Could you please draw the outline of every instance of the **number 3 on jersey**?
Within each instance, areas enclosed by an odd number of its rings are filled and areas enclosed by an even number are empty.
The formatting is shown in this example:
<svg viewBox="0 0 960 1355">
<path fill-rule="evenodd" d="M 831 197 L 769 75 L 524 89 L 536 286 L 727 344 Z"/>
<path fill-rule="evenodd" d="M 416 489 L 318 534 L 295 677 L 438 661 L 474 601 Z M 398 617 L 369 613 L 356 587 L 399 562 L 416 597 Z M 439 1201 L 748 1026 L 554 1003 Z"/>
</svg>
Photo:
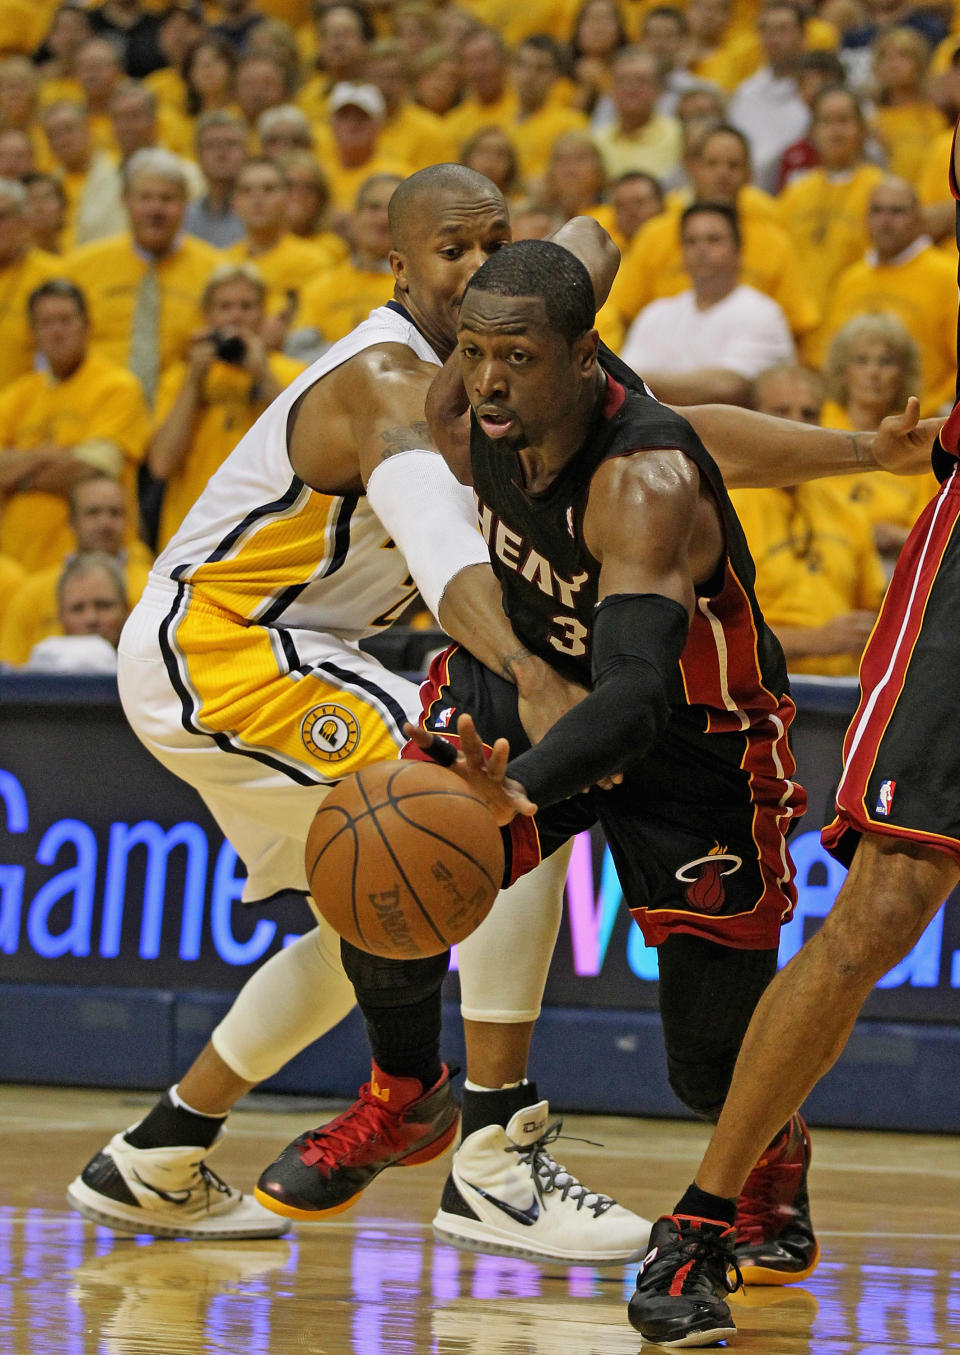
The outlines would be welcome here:
<svg viewBox="0 0 960 1355">
<path fill-rule="evenodd" d="M 552 625 L 558 628 L 560 635 L 552 634 L 548 637 L 550 645 L 560 652 L 570 657 L 578 657 L 586 654 L 586 646 L 584 641 L 589 632 L 586 626 L 575 617 L 560 615 L 552 617 Z"/>
</svg>

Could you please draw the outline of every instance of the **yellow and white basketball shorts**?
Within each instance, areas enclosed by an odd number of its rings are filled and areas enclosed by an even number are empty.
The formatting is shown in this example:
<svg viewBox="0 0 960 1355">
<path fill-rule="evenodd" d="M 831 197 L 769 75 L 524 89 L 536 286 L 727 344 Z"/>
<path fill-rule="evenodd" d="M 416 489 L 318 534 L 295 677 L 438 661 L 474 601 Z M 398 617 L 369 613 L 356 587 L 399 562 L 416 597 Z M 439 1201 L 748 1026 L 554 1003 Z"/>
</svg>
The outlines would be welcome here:
<svg viewBox="0 0 960 1355">
<path fill-rule="evenodd" d="M 283 890 L 307 891 L 303 849 L 311 821 L 325 794 L 344 776 L 372 762 L 394 758 L 404 741 L 402 722 L 418 718 L 418 687 L 389 671 L 350 642 L 312 631 L 244 625 L 194 595 L 189 586 L 153 577 L 125 625 L 119 644 L 118 685 L 125 713 L 136 735 L 163 765 L 196 789 L 249 871 L 243 902 L 263 901 Z"/>
</svg>

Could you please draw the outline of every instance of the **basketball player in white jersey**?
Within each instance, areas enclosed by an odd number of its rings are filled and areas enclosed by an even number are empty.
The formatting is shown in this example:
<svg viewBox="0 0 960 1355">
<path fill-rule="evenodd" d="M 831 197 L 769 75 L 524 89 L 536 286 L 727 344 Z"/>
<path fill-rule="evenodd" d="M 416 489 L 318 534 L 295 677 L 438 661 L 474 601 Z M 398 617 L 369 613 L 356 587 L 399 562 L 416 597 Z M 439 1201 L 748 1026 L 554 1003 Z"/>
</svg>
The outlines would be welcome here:
<svg viewBox="0 0 960 1355">
<path fill-rule="evenodd" d="M 397 302 L 379 310 L 298 379 L 266 412 L 214 477 L 161 558 L 121 640 L 120 689 L 131 725 L 159 760 L 198 789 L 248 868 L 247 901 L 288 889 L 306 891 L 302 844 L 325 787 L 366 762 L 392 756 L 403 739 L 399 726 L 419 708 L 414 689 L 356 650 L 356 640 L 389 622 L 411 594 L 407 567 L 447 631 L 517 684 L 527 727 L 536 738 L 577 695 L 520 649 L 506 624 L 472 506 L 429 448 L 423 402 L 438 362 L 453 349 L 458 304 L 469 276 L 510 234 L 504 202 L 489 181 L 458 166 L 435 166 L 404 182 L 391 203 Z M 139 1124 L 115 1137 L 72 1184 L 67 1197 L 87 1217 L 121 1230 L 187 1237 L 270 1237 L 287 1225 L 222 1182 L 203 1162 L 235 1101 L 339 1021 L 354 1004 L 335 938 L 323 923 L 276 955 L 249 980 L 194 1065 Z M 499 901 L 489 919 L 461 949 L 461 980 L 467 1037 L 472 1163 L 481 1138 L 490 1176 L 549 1203 L 535 1226 L 518 1220 L 511 1251 L 585 1263 L 624 1260 L 644 1247 L 649 1225 L 558 1169 L 537 1133 L 512 1142 L 503 1130 L 513 1122 L 546 1123 L 546 1105 L 522 1076 L 558 923 L 564 860 L 555 857 Z M 328 1127 L 315 1146 L 317 1169 L 336 1179 L 344 1208 L 378 1170 L 397 1161 L 425 1161 L 449 1145 L 457 1125 L 446 1069 L 430 1065 L 438 1034 L 408 1008 L 386 1069 L 377 1069 L 353 1108 Z M 697 428 L 738 483 L 766 483 L 774 446 L 799 458 L 792 479 L 869 464 L 870 449 L 816 428 L 795 448 L 796 425 L 743 429 L 744 410 L 707 410 Z M 587 221 L 579 241 L 598 251 L 597 224 Z M 393 1145 L 371 1165 L 370 1139 Z M 611 259 L 601 248 L 591 270 L 598 279 Z M 561 240 L 578 252 L 578 227 Z M 743 461 L 759 479 L 737 477 Z"/>
<path fill-rule="evenodd" d="M 383 307 L 302 374 L 269 408 L 218 470 L 161 557 L 122 638 L 119 682 L 124 708 L 137 735 L 163 764 L 197 789 L 248 869 L 244 901 L 262 901 L 286 889 L 307 892 L 303 843 L 325 790 L 361 765 L 395 756 L 418 705 L 417 689 L 357 649 L 357 641 L 390 623 L 414 594 L 410 572 L 447 631 L 518 686 L 534 735 L 546 729 L 579 693 L 521 647 L 506 622 L 471 500 L 429 448 L 423 401 L 433 377 L 453 347 L 460 297 L 475 268 L 510 238 L 506 205 L 489 181 L 459 166 L 437 166 L 408 180 L 392 206 L 397 300 Z M 248 982 L 192 1068 L 140 1123 L 115 1137 L 71 1185 L 67 1197 L 87 1218 L 120 1229 L 164 1235 L 223 1238 L 278 1235 L 289 1225 L 222 1182 L 203 1162 L 235 1101 L 343 1018 L 355 1001 L 339 959 L 339 939 L 319 916 L 314 930 L 270 959 Z M 501 1091 L 501 1065 L 523 1063 L 559 921 L 565 858 L 539 879 L 516 890 L 460 956 L 465 1012 L 473 1028 L 468 1072 L 489 1090 L 487 1123 L 506 1125 L 516 1110 L 533 1107 L 545 1123 L 546 1108 L 529 1083 Z M 327 1129 L 320 1164 L 338 1183 L 336 1208 L 343 1207 L 385 1165 L 429 1161 L 449 1146 L 459 1123 L 448 1070 L 437 1061 L 433 1020 L 410 1009 L 394 1050 L 376 1050 L 373 1076 L 354 1107 Z M 540 1147 L 524 1160 L 528 1194 L 532 1173 L 548 1177 L 556 1202 L 545 1238 L 517 1225 L 518 1248 L 572 1262 L 617 1262 L 641 1251 L 649 1223 L 572 1179 Z M 594 223 L 584 222 L 585 236 L 611 282 L 618 257 Z M 405 505 L 404 557 L 375 513 L 380 502 L 393 518 L 397 500 Z M 491 1149 L 493 1173 L 516 1160 L 502 1131 Z M 371 1161 L 368 1139 L 383 1145 Z"/>
</svg>

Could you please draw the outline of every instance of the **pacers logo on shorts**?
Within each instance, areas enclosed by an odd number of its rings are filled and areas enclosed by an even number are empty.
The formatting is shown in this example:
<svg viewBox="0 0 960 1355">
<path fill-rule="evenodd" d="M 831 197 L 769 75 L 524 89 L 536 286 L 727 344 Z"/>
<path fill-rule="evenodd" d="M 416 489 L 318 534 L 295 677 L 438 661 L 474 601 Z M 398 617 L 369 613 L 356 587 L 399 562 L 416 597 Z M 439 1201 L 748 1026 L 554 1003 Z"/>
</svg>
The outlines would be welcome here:
<svg viewBox="0 0 960 1355">
<path fill-rule="evenodd" d="M 308 712 L 301 725 L 301 734 L 305 747 L 315 756 L 325 761 L 340 762 L 354 752 L 359 742 L 360 728 L 355 716 L 343 706 L 328 703 L 315 707 Z"/>
</svg>

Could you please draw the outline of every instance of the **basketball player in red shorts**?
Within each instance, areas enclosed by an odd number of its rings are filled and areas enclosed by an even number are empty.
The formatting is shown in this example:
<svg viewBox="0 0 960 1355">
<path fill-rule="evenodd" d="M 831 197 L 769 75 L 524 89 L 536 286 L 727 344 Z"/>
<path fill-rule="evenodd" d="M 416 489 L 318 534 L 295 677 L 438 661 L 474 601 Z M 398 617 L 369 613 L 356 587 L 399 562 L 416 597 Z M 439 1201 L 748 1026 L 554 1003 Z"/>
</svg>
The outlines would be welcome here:
<svg viewBox="0 0 960 1355">
<path fill-rule="evenodd" d="M 844 743 L 844 770 L 836 796 L 836 818 L 822 833 L 822 842 L 850 871 L 825 923 L 767 988 L 748 1027 L 724 1107 L 696 1178 L 671 1215 L 658 1219 L 630 1306 L 630 1320 L 649 1342 L 667 1344 L 711 1344 L 696 1338 L 708 1310 L 734 1328 L 725 1299 L 730 1236 L 725 1221 L 754 1164 L 843 1049 L 864 1001 L 880 978 L 910 951 L 960 878 L 960 754 L 949 732 L 950 712 L 944 705 L 957 664 L 956 600 L 960 587 L 960 380 L 957 403 L 933 447 L 933 467 L 942 485 L 915 525 L 903 549 L 860 670 L 861 697 Z M 959 203 L 956 133 L 949 181 Z"/>
</svg>

